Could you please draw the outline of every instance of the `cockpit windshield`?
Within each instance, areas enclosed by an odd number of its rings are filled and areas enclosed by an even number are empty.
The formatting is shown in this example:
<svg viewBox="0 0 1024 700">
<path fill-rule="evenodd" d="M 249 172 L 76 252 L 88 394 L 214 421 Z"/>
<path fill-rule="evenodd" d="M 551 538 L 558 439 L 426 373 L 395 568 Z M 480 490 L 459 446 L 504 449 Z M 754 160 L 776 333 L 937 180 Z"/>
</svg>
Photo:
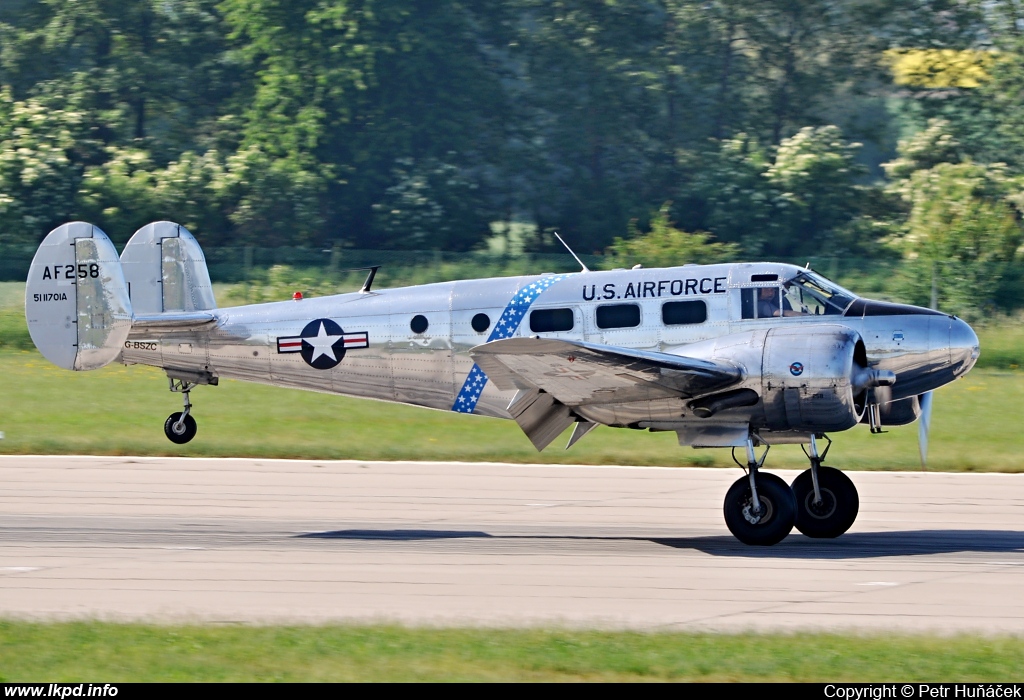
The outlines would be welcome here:
<svg viewBox="0 0 1024 700">
<path fill-rule="evenodd" d="M 812 272 L 808 271 L 798 275 L 783 285 L 784 308 L 788 305 L 795 313 L 783 315 L 841 315 L 855 298 L 854 294 Z"/>
</svg>

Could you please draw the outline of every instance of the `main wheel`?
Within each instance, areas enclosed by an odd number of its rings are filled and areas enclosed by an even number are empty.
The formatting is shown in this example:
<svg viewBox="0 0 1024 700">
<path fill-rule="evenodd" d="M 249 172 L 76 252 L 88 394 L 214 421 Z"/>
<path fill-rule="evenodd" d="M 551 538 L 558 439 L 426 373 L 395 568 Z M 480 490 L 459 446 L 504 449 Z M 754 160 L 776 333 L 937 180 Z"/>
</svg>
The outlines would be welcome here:
<svg viewBox="0 0 1024 700">
<path fill-rule="evenodd" d="M 772 474 L 758 472 L 756 476 L 756 485 L 761 508 L 759 513 L 754 513 L 749 477 L 745 476 L 736 481 L 727 492 L 724 505 L 724 512 L 726 524 L 734 536 L 742 542 L 749 545 L 772 545 L 778 543 L 789 534 L 794 524 L 796 509 L 793 493 L 788 485 L 780 478 Z"/>
<path fill-rule="evenodd" d="M 818 466 L 818 478 L 821 502 L 815 503 L 812 475 L 810 468 L 803 472 L 793 481 L 792 488 L 796 502 L 797 511 L 795 525 L 800 532 L 809 537 L 816 538 L 835 538 L 847 531 L 855 521 L 859 510 L 859 498 L 855 485 L 842 471 L 830 467 Z"/>
<path fill-rule="evenodd" d="M 164 429 L 166 436 L 173 442 L 177 444 L 185 444 L 194 438 L 197 432 L 197 424 L 194 418 L 190 415 L 185 416 L 185 420 L 179 423 L 183 412 L 175 412 L 170 415 L 165 422 Z"/>
</svg>

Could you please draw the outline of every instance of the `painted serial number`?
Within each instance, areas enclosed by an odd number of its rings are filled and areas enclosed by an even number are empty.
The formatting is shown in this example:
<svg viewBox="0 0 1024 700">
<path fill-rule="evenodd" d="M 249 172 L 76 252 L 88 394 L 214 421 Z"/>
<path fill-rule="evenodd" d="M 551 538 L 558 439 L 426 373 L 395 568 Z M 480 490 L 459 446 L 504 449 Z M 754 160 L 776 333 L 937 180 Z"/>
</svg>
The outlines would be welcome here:
<svg viewBox="0 0 1024 700">
<path fill-rule="evenodd" d="M 67 297 L 66 293 L 62 292 L 56 293 L 37 293 L 33 294 L 33 301 L 36 302 L 61 301 L 66 301 Z"/>
<path fill-rule="evenodd" d="M 99 278 L 99 263 L 81 263 L 76 265 L 72 264 L 44 266 L 43 271 L 42 279 L 47 280 L 65 279 L 68 280 L 72 279 Z"/>
</svg>

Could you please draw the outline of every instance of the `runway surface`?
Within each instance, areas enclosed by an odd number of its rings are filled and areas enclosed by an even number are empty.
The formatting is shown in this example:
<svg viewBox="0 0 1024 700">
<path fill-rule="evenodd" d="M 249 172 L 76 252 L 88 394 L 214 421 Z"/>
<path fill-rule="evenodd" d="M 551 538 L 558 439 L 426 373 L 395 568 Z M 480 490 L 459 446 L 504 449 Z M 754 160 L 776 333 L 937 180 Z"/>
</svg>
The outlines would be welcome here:
<svg viewBox="0 0 1024 700">
<path fill-rule="evenodd" d="M 795 533 L 772 548 L 748 548 L 732 538 L 722 521 L 721 500 L 740 470 L 665 468 L 96 457 L 0 457 L 0 616 L 20 618 L 235 622 L 389 621 L 420 625 L 573 626 L 659 630 L 845 630 L 1024 633 L 1024 475 L 848 472 L 860 490 L 861 515 L 851 532 L 833 541 L 812 540 Z M 788 482 L 798 473 L 779 471 Z"/>
</svg>

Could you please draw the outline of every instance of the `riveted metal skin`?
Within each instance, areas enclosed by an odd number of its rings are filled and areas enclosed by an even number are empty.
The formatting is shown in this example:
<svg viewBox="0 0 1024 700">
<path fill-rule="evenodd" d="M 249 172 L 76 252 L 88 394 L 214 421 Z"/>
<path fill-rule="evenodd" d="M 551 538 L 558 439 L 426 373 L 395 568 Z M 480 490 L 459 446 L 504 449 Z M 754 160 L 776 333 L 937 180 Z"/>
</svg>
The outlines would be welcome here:
<svg viewBox="0 0 1024 700">
<path fill-rule="evenodd" d="M 685 406 L 690 396 L 679 395 L 629 402 L 570 406 L 579 418 L 599 424 L 681 431 L 694 437 L 691 444 L 730 442 L 731 438 L 701 440 L 701 435 L 745 433 L 752 427 L 767 435 L 842 430 L 857 424 L 863 413 L 863 387 L 854 387 L 856 345 L 861 342 L 867 368 L 894 371 L 893 400 L 935 389 L 967 371 L 976 359 L 977 339 L 964 322 L 948 316 L 920 314 L 858 317 L 836 315 L 787 318 L 741 319 L 736 285 L 729 281 L 740 265 L 716 265 L 664 269 L 578 273 L 562 277 L 531 302 L 529 310 L 570 309 L 574 317 L 572 330 L 536 334 L 530 330 L 528 313 L 509 337 L 557 338 L 741 365 L 745 379 L 731 388 L 752 388 L 763 398 L 757 405 L 727 409 L 708 419 L 697 418 Z M 211 330 L 178 330 L 162 334 L 155 350 L 126 350 L 124 360 L 130 363 L 191 366 L 212 371 L 218 376 L 450 410 L 474 364 L 468 352 L 485 341 L 471 325 L 476 313 L 499 320 L 510 299 L 544 277 L 528 276 L 436 284 L 216 310 L 217 326 Z M 297 354 L 276 353 L 276 338 L 295 335 L 312 318 L 331 319 L 347 332 L 367 332 L 368 348 L 347 353 L 342 363 L 327 371 L 313 369 Z M 641 306 L 641 325 L 625 329 L 600 329 L 594 313 L 605 295 Z M 661 304 L 681 298 L 703 300 L 707 305 L 707 322 L 669 327 L 661 322 Z M 506 418 L 515 391 L 501 391 L 490 381 L 483 387 L 473 413 Z M 785 281 L 802 271 L 784 264 L 742 265 L 745 279 L 755 270 L 776 272 Z M 424 315 L 430 324 L 424 333 L 413 333 L 409 324 L 414 315 Z M 672 280 L 682 281 L 682 294 L 672 296 Z M 789 369 L 796 362 L 804 367 L 798 376 Z M 686 279 L 698 283 L 687 296 Z M 701 295 L 700 279 L 709 293 Z"/>
<path fill-rule="evenodd" d="M 135 314 L 140 315 L 179 311 L 190 312 L 216 308 L 212 287 L 203 252 L 197 241 L 185 227 L 168 221 L 150 223 L 138 230 L 127 243 L 120 257 Z"/>
<path fill-rule="evenodd" d="M 50 234 L 41 246 L 29 277 L 28 293 L 73 292 L 65 299 L 25 303 L 31 333 L 44 355 L 62 367 L 87 370 L 115 359 L 172 370 L 505 418 L 517 417 L 508 409 L 518 391 L 550 396 L 556 420 L 677 432 L 682 444 L 709 446 L 742 445 L 752 430 L 768 441 L 806 440 L 808 433 L 843 431 L 860 421 L 871 396 L 893 403 L 931 391 L 968 372 L 979 355 L 977 336 L 963 320 L 927 310 L 863 300 L 798 267 L 772 262 L 606 271 L 469 280 L 216 309 L 202 252 L 190 233 L 172 222 L 157 222 L 139 230 L 121 256 L 128 282 L 106 237 L 86 223 L 68 224 Z M 42 270 L 78 263 L 78 258 L 97 263 L 103 274 L 86 281 L 88 305 L 82 307 L 72 278 L 42 280 Z M 765 287 L 778 289 L 791 299 L 773 316 L 751 313 L 752 303 Z M 530 352 L 533 337 L 561 341 Z M 910 416 L 901 404 L 887 415 L 902 422 Z M 416 315 L 426 318 L 426 329 L 414 333 L 410 323 Z M 534 443 L 548 444 L 551 432 L 545 427 Z M 688 302 L 666 314 L 663 304 Z M 481 313 L 490 323 L 481 331 Z"/>
<path fill-rule="evenodd" d="M 47 359 L 64 369 L 87 370 L 100 368 L 118 357 L 131 326 L 131 309 L 126 285 L 116 250 L 109 239 L 99 228 L 84 222 L 71 222 L 51 231 L 42 242 L 31 264 L 26 285 L 26 321 L 34 344 Z"/>
</svg>

